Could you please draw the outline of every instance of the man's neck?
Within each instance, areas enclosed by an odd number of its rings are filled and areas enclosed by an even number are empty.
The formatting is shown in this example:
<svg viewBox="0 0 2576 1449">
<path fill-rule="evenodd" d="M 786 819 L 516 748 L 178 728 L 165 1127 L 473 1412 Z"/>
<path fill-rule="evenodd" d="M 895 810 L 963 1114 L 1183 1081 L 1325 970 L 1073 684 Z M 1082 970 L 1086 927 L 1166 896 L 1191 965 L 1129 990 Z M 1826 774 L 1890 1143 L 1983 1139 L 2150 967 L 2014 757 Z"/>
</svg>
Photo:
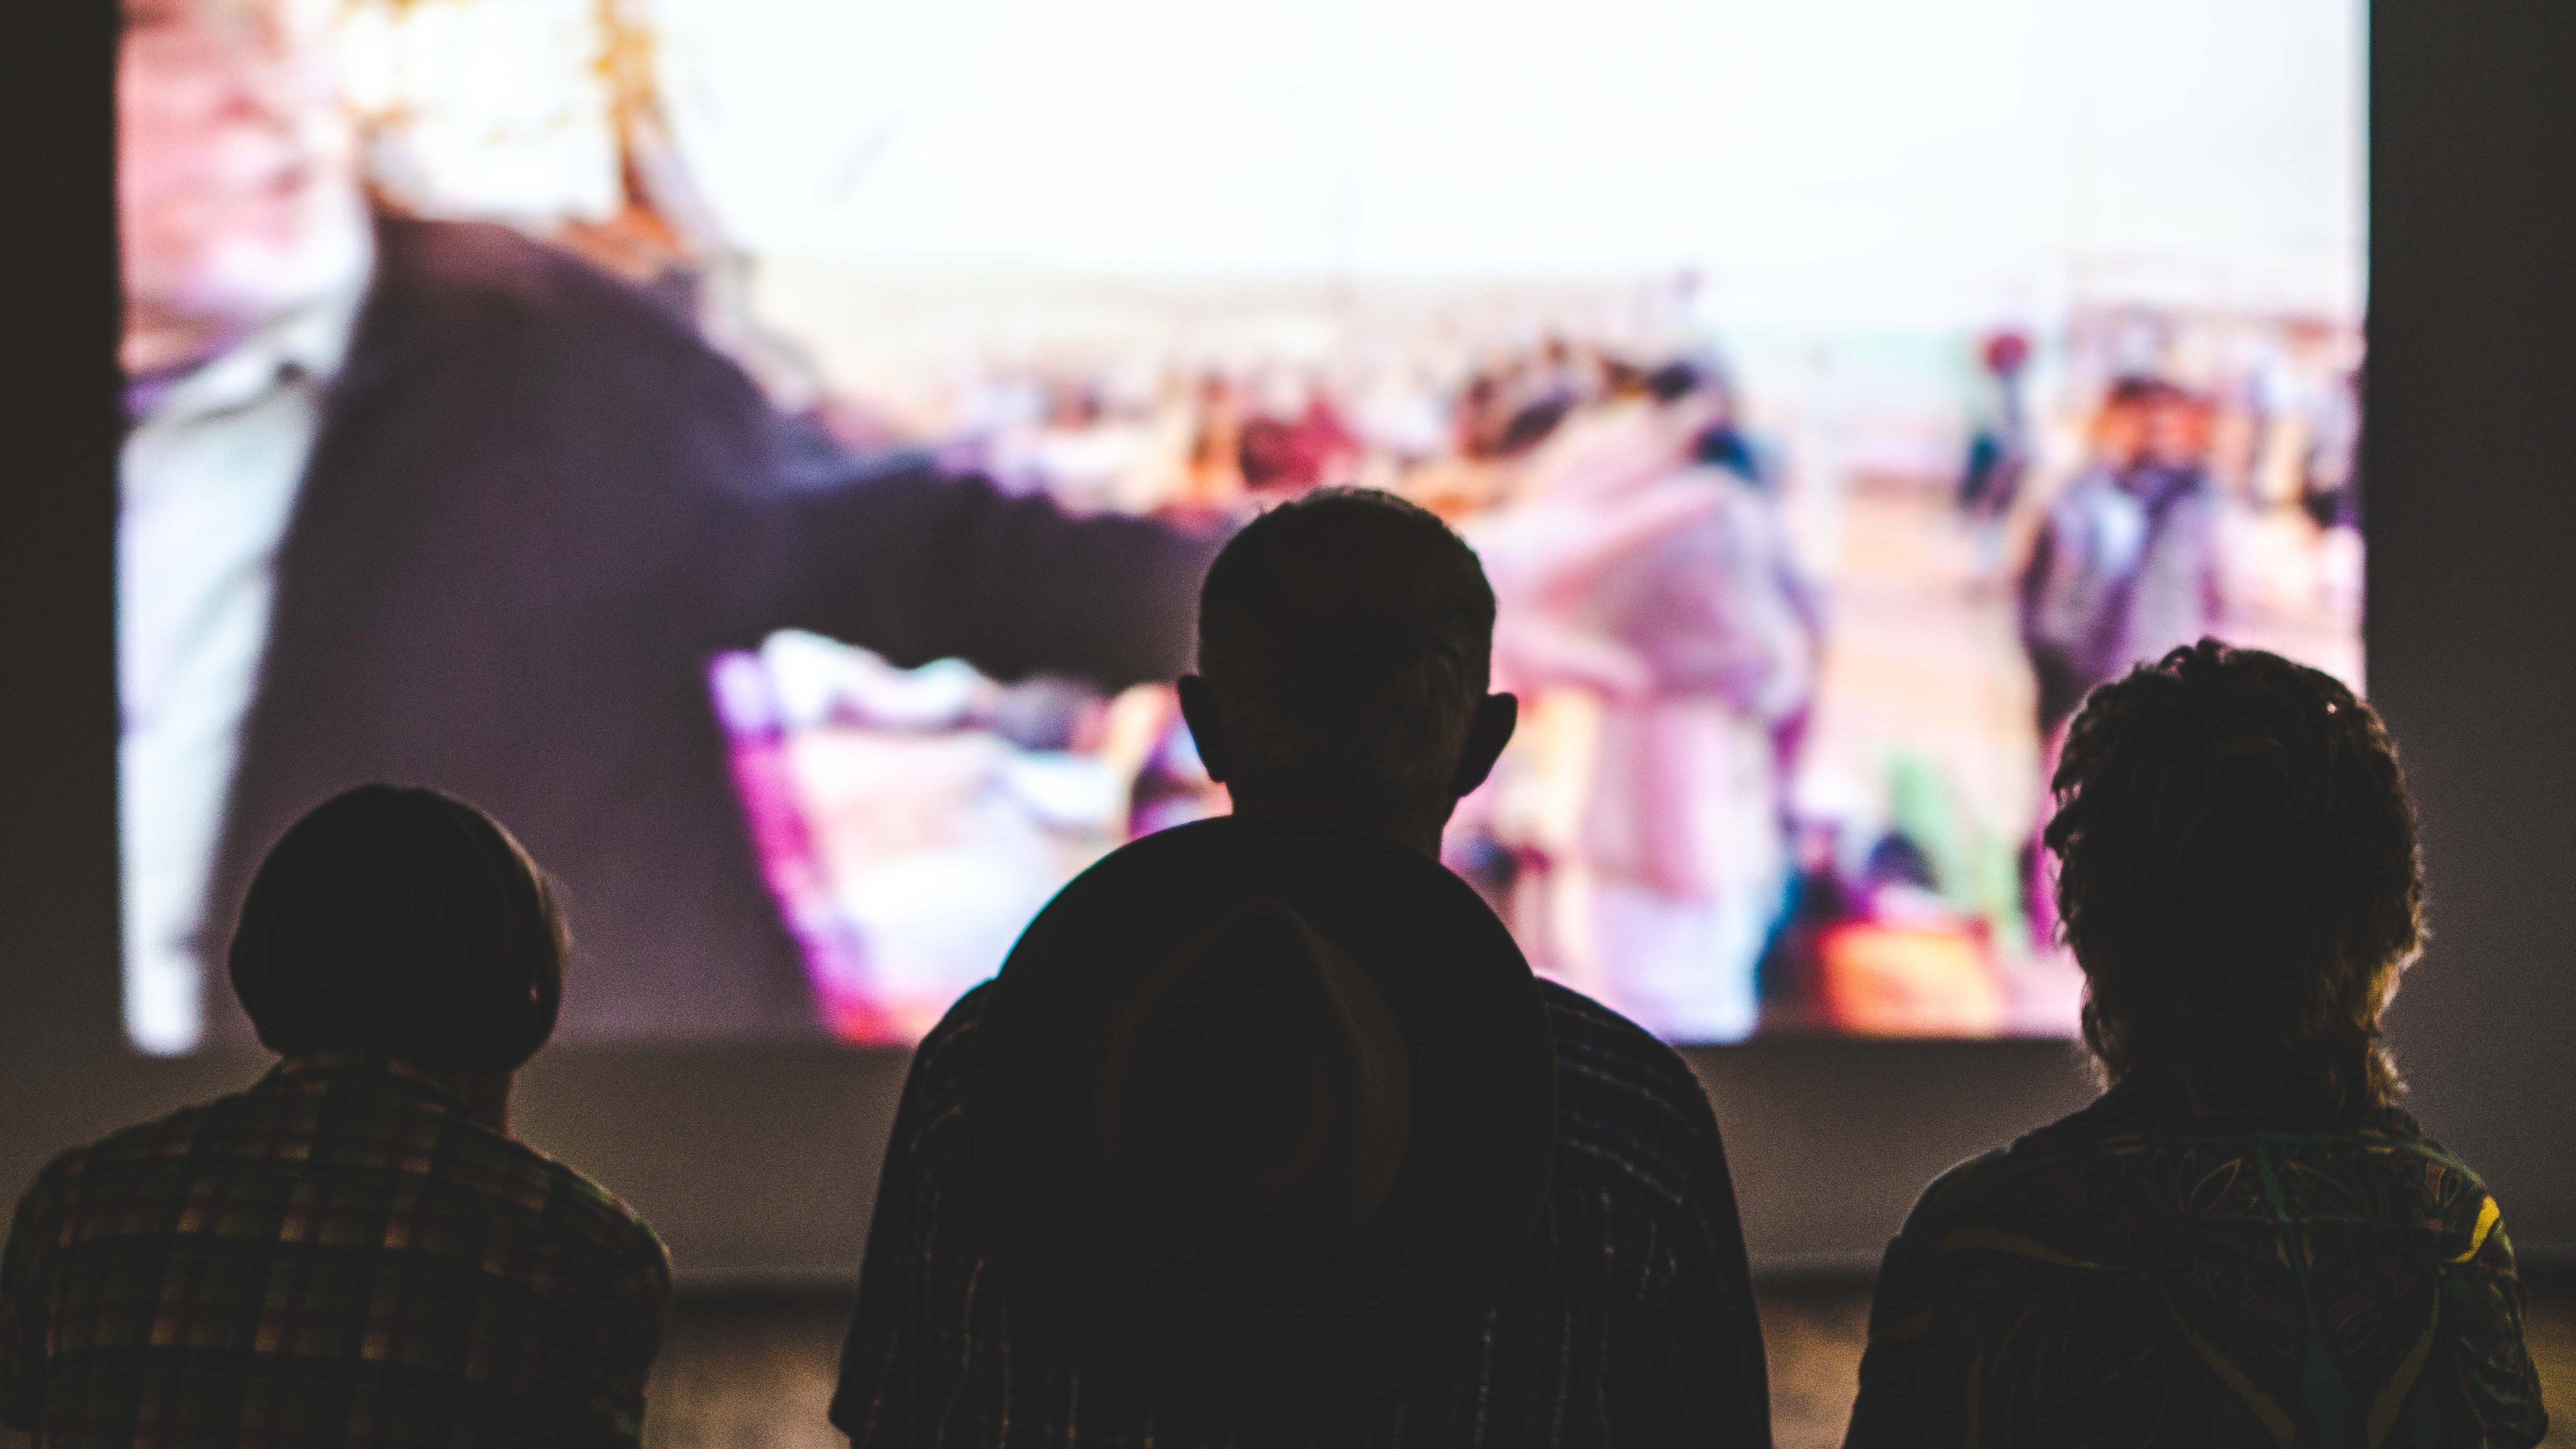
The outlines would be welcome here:
<svg viewBox="0 0 2576 1449">
<path fill-rule="evenodd" d="M 443 1072 L 435 1074 L 439 1083 L 462 1100 L 475 1120 L 506 1136 L 511 1133 L 510 1114 L 515 1072 L 503 1071 Z"/>
<path fill-rule="evenodd" d="M 508 1136 L 516 1071 L 434 1067 L 406 1057 L 391 1056 L 363 1048 L 341 1048 L 287 1054 L 276 1069 L 276 1075 L 292 1076 L 305 1073 L 347 1071 L 385 1072 L 433 1087 L 457 1101 L 469 1118 Z"/>
<path fill-rule="evenodd" d="M 1300 787 L 1285 787 L 1260 790 L 1237 790 L 1233 797 L 1233 814 L 1239 818 L 1285 824 L 1319 826 L 1390 841 L 1437 859 L 1445 820 L 1419 812 L 1393 812 L 1370 809 L 1334 792 Z"/>
</svg>

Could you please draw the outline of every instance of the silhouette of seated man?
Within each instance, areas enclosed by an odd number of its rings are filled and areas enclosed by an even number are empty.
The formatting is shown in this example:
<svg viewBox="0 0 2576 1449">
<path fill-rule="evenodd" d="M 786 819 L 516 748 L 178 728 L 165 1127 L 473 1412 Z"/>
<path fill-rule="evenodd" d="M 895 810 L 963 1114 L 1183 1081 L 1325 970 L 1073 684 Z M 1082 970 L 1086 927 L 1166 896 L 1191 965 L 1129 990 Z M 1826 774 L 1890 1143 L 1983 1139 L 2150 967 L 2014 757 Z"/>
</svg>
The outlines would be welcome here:
<svg viewBox="0 0 2576 1449">
<path fill-rule="evenodd" d="M 2088 1108 L 1951 1170 L 1930 1185 L 1884 1258 L 1847 1445 L 2532 1445 L 2545 1430 L 2511 1247 L 2483 1182 L 2395 1105 L 2400 1084 L 2381 1038 L 2381 1012 L 2423 937 L 2415 817 L 2390 739 L 2372 709 L 2323 672 L 2205 639 L 2094 691 L 2073 724 L 2052 784 L 2058 807 L 2046 830 L 2063 930 L 2089 982 L 2082 1030 L 2109 1088 Z"/>
<path fill-rule="evenodd" d="M 229 953 L 231 980 L 261 1040 L 283 1060 L 249 1089 L 112 1135 L 53 1160 L 21 1201 L 0 1271 L 0 1419 L 47 1444 L 609 1445 L 639 1443 L 645 1383 L 669 1306 L 668 1257 L 651 1229 L 594 1182 L 513 1139 L 508 1124 L 513 1073 L 548 1040 L 561 1000 L 567 937 L 548 879 L 501 827 L 471 806 L 430 790 L 370 785 L 333 797 L 286 831 L 255 875 Z"/>
<path fill-rule="evenodd" d="M 1198 675 L 1182 680 L 1184 711 L 1210 773 L 1230 787 L 1234 814 L 1143 837 L 1077 878 L 1031 925 L 993 982 L 967 994 L 918 1049 L 887 1152 L 832 1420 L 860 1445 L 1768 1445 L 1766 1373 L 1731 1183 L 1709 1102 L 1678 1056 L 1617 1014 L 1532 974 L 1501 922 L 1436 856 L 1443 821 L 1492 766 L 1515 726 L 1516 701 L 1487 691 L 1494 600 L 1474 553 L 1432 515 L 1383 493 L 1330 489 L 1267 512 L 1225 546 L 1201 591 Z"/>
</svg>

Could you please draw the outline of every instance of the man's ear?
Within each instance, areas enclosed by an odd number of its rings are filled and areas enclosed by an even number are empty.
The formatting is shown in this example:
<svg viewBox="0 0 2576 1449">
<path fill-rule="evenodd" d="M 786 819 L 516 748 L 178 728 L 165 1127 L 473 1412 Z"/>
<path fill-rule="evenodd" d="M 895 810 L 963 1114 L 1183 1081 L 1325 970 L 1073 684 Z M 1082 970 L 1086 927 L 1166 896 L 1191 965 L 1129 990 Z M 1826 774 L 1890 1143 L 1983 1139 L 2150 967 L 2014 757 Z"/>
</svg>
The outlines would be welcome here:
<svg viewBox="0 0 2576 1449">
<path fill-rule="evenodd" d="M 1463 798 L 1484 782 L 1517 728 L 1518 698 L 1510 693 L 1488 694 L 1477 703 L 1451 787 L 1452 795 Z"/>
<path fill-rule="evenodd" d="M 1180 676 L 1177 682 L 1178 698 L 1182 714 L 1192 736 L 1203 767 L 1212 781 L 1222 783 L 1226 780 L 1228 768 L 1216 710 L 1204 679 L 1194 674 Z"/>
</svg>

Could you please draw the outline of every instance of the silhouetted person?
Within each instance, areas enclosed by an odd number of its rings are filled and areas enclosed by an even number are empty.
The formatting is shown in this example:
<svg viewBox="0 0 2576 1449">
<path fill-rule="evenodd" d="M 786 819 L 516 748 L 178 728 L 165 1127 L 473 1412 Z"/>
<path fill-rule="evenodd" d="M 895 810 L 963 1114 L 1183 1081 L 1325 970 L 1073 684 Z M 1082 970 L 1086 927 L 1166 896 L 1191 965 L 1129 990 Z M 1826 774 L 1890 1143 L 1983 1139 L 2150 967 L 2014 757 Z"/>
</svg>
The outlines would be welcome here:
<svg viewBox="0 0 2576 1449">
<path fill-rule="evenodd" d="M 2000 519 L 2012 509 L 2035 450 L 2024 393 L 2024 375 L 2030 360 L 2030 339 L 2018 331 L 2004 330 L 1988 335 L 1980 349 L 1981 395 L 1958 490 L 1959 509 L 1973 519 Z"/>
<path fill-rule="evenodd" d="M 2110 1085 L 2091 1107 L 1948 1172 L 1929 1187 L 1884 1259 L 1848 1445 L 2532 1445 L 2545 1431 L 2512 1251 L 2485 1185 L 2394 1104 L 2400 1084 L 2381 1040 L 2381 1011 L 2423 938 L 2415 818 L 2390 740 L 2373 711 L 2327 674 L 2204 639 L 2095 691 L 2073 724 L 2053 785 L 2059 808 L 2046 830 L 2065 933 L 2089 982 L 2082 1030 Z"/>
<path fill-rule="evenodd" d="M 1765 1368 L 1731 1184 L 1709 1103 L 1680 1058 L 1620 1016 L 1531 974 L 1499 919 L 1435 859 L 1443 824 L 1511 737 L 1517 701 L 1486 690 L 1495 602 L 1474 554 L 1430 514 L 1381 493 L 1332 490 L 1271 511 L 1239 534 L 1216 560 L 1201 593 L 1199 675 L 1182 680 L 1182 704 L 1208 770 L 1232 790 L 1234 813 L 1132 842 L 1075 881 L 1034 921 L 995 981 L 964 997 L 916 1055 L 888 1149 L 832 1418 L 858 1445 L 1761 1445 L 1770 1442 Z"/>
<path fill-rule="evenodd" d="M 2092 689 L 2201 636 L 2220 615 L 2216 498 L 2209 476 L 2211 410 L 2204 400 L 2160 379 L 2124 378 L 2111 387 L 2095 420 L 2092 463 L 2050 505 L 2019 584 L 2020 630 L 2034 673 L 2037 722 L 2044 748 Z"/>
<path fill-rule="evenodd" d="M 513 1139 L 507 1126 L 513 1073 L 548 1040 L 561 1001 L 567 937 L 547 878 L 504 830 L 473 807 L 432 791 L 375 785 L 340 794 L 296 823 L 269 852 L 248 893 L 229 955 L 233 984 L 262 1041 L 284 1059 L 248 1090 L 114 1134 L 53 1160 L 21 1201 L 0 1270 L 0 1419 L 50 1445 L 605 1445 L 638 1443 L 645 1382 L 666 1317 L 670 1276 L 663 1245 L 631 1211 L 590 1180 Z"/>
</svg>

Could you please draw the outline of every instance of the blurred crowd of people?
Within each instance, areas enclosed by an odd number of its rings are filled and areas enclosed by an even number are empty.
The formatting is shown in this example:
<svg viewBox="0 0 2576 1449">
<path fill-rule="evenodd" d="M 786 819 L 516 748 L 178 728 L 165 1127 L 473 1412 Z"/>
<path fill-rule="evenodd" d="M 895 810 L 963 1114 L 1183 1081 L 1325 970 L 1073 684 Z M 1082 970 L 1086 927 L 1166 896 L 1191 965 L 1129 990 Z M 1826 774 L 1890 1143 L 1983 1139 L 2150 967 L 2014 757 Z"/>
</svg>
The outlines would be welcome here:
<svg viewBox="0 0 2576 1449">
<path fill-rule="evenodd" d="M 1973 516 L 2020 519 L 2015 618 L 2034 684 L 2034 720 L 2044 769 L 2054 764 L 2066 725 L 2091 689 L 2210 633 L 2264 637 L 2347 676 L 2357 672 L 2361 554 L 2358 339 L 2317 323 L 2294 322 L 2246 337 L 2205 339 L 2197 350 L 2176 342 L 2191 320 L 2132 313 L 2105 315 L 2075 335 L 2107 377 L 2089 389 L 2097 401 L 2077 419 L 2081 448 L 2059 484 L 2033 500 L 2015 497 L 2037 451 L 2023 400 L 2027 342 L 2011 333 L 1989 339 L 1981 359 L 1999 404 L 1976 432 L 1958 499 Z M 2034 875 L 2026 881 L 2032 929 L 2044 941 L 2054 925 L 2048 895 Z M 2135 355 L 2150 348 L 2164 357 L 2199 353 L 2197 368 L 2140 365 Z"/>
<path fill-rule="evenodd" d="M 1520 752 L 1452 830 L 1452 861 L 1493 898 L 1552 969 L 1593 980 L 1671 1035 L 1724 1040 L 1748 1035 L 1759 1016 L 1754 967 L 1784 897 L 1787 791 L 1815 690 L 1824 629 L 1819 595 L 1796 562 L 1770 481 L 1743 432 L 1725 370 L 1706 356 L 1638 361 L 1603 348 L 1553 338 L 1491 359 L 1447 388 L 1341 390 L 1312 376 L 1197 374 L 1138 400 L 1083 378 L 995 378 L 969 400 L 961 454 L 1017 489 L 1043 489 L 1077 507 L 1231 520 L 1316 487 L 1363 482 L 1404 492 L 1458 526 L 1478 545 L 1499 595 L 1496 677 L 1531 698 L 1546 746 Z M 814 872 L 838 901 L 895 900 L 917 931 L 870 910 L 868 997 L 882 998 L 900 977 L 908 1005 L 846 1012 L 859 1035 L 914 1029 L 990 966 L 1019 913 L 984 934 L 931 925 L 914 907 L 925 899 L 993 898 L 1003 855 L 1040 874 L 1037 897 L 1070 870 L 976 807 L 1006 776 L 961 759 L 949 806 L 925 813 L 961 823 L 948 840 L 853 862 L 827 838 L 803 848 L 844 859 Z M 1160 689 L 1109 702 L 1057 696 L 1068 718 L 1049 738 L 1095 742 L 1079 756 L 1123 794 L 1123 810 L 1052 819 L 1078 855 L 1223 807 Z M 770 648 L 760 663 L 805 721 L 898 733 L 973 726 L 965 696 L 933 722 L 894 703 L 921 691 L 860 653 Z M 808 781 L 828 774 L 829 731 L 796 748 Z M 945 854 L 960 890 L 919 881 L 927 860 Z M 894 872 L 916 880 L 892 895 L 858 883 Z M 912 769 L 907 789 L 933 788 L 938 770 Z M 839 814 L 808 789 L 806 815 Z M 1568 877 L 1581 883 L 1582 908 L 1565 908 Z M 956 838 L 981 817 L 981 841 Z"/>
<path fill-rule="evenodd" d="M 1148 377 L 1069 366 L 996 369 L 960 392 L 945 449 L 1012 486 L 1090 509 L 1226 522 L 1320 486 L 1385 486 L 1434 510 L 1474 541 L 1497 588 L 1496 682 L 1529 703 L 1524 737 L 1451 826 L 1448 859 L 1499 907 L 1535 961 L 1678 1039 L 1736 1040 L 1760 1028 L 1978 1034 L 2068 1027 L 2016 1000 L 2015 973 L 2046 952 L 2053 922 L 2027 850 L 2016 867 L 1979 858 L 1968 835 L 1991 826 L 2008 854 L 2014 821 L 1967 822 L 1937 760 L 1901 752 L 1855 801 L 1801 771 L 1827 665 L 1833 580 L 1801 553 L 1787 495 L 1839 480 L 1800 478 L 1782 446 L 1750 425 L 1735 375 L 1707 348 L 1541 334 L 1440 366 L 1195 368 Z M 1975 341 L 1960 416 L 1965 455 L 1955 480 L 1955 527 L 2009 599 L 2029 678 L 2034 753 L 2043 779 L 2064 721 L 2092 685 L 2260 608 L 2274 533 L 2294 534 L 2324 630 L 2352 631 L 2358 592 L 2314 558 L 2358 551 L 2352 350 L 2330 330 L 2271 326 L 2271 370 L 2192 361 L 2206 328 L 2159 313 L 2087 319 L 2048 346 L 2010 330 Z M 862 1036 L 909 1036 L 995 960 L 1023 911 L 970 931 L 952 921 L 969 898 L 1033 903 L 1085 861 L 1120 840 L 1221 810 L 1164 690 L 1147 686 L 1111 702 L 1040 682 L 919 714 L 924 687 L 861 653 L 812 640 L 761 656 L 816 735 L 800 747 L 823 912 L 867 916 L 869 975 L 844 1026 Z M 881 828 L 887 790 L 946 798 L 895 814 L 950 823 L 898 843 Z M 994 735 L 1015 747 L 993 755 L 920 743 L 924 726 Z M 853 761 L 908 750 L 901 770 Z M 1041 788 L 1025 760 L 1054 759 Z"/>
<path fill-rule="evenodd" d="M 1958 546 L 1967 568 L 1889 583 L 1885 556 L 1821 542 L 1814 522 L 1866 487 L 1831 434 L 1890 409 L 1868 389 L 1792 424 L 1780 367 L 1738 373 L 1712 350 L 1693 274 L 1628 290 L 1504 293 L 1395 318 L 1333 293 L 1255 293 L 1117 315 L 1111 336 L 995 350 L 924 400 L 849 382 L 822 364 L 836 337 L 804 308 L 754 306 L 756 260 L 728 239 L 678 159 L 638 17 L 608 6 L 591 19 L 618 38 L 591 89 L 611 166 L 580 197 L 506 207 L 515 222 L 641 286 L 753 377 L 768 400 L 862 459 L 914 450 L 1073 510 L 1223 527 L 1319 486 L 1380 486 L 1429 507 L 1473 541 L 1497 590 L 1496 675 L 1529 706 L 1522 737 L 1452 828 L 1447 855 L 1503 911 L 1534 961 L 1675 1038 L 1727 1041 L 1767 1027 L 1962 1034 L 2072 1028 L 2072 998 L 2021 991 L 2052 927 L 2024 838 L 2062 722 L 2091 685 L 2209 630 L 2354 673 L 2359 603 L 2357 335 L 2338 324 L 2151 308 L 2079 309 L 2060 326 L 1963 341 L 1949 409 L 1928 432 L 1961 441 L 1957 470 L 1913 460 L 1894 527 Z M 791 631 L 713 662 L 708 682 L 765 872 L 833 1030 L 860 1040 L 910 1041 L 985 973 L 1056 885 L 1121 840 L 1221 809 L 1163 685 L 1106 698 L 1046 676 L 1002 686 L 954 658 L 908 672 L 849 642 Z M 499 171 L 439 149 L 466 131 L 405 67 L 358 66 L 344 103 L 363 124 L 372 196 L 421 215 L 489 213 L 498 203 L 455 184 Z M 1907 649 L 2030 695 L 2008 723 L 1952 718 L 1946 747 L 1928 747 L 1888 657 Z M 433 42 L 437 16 L 363 2 L 347 7 L 360 57 Z M 1857 651 L 1836 594 L 1852 584 L 1936 600 Z M 1872 722 L 1819 748 L 1820 714 Z M 1961 761 L 2029 788 L 1964 788 Z M 1063 298 L 1092 323 L 1118 309 Z M 896 374 L 937 375 L 902 352 Z"/>
</svg>

